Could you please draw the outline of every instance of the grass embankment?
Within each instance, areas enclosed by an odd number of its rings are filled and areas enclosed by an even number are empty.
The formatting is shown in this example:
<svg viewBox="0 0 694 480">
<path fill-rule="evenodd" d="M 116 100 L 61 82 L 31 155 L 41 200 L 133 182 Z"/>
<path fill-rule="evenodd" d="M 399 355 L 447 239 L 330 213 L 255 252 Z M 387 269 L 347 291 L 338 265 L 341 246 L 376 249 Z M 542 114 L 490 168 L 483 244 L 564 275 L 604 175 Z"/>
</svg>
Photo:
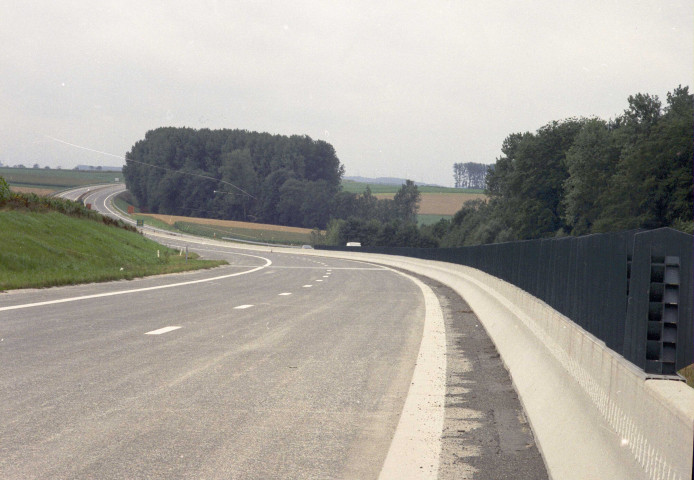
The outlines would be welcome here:
<svg viewBox="0 0 694 480">
<path fill-rule="evenodd" d="M 202 260 L 189 256 L 188 262 L 175 251 L 151 241 L 139 234 L 132 228 L 87 209 L 75 202 L 15 193 L 0 195 L 0 290 L 23 288 L 32 288 L 133 278 L 151 275 L 214 267 L 227 262 Z"/>
</svg>

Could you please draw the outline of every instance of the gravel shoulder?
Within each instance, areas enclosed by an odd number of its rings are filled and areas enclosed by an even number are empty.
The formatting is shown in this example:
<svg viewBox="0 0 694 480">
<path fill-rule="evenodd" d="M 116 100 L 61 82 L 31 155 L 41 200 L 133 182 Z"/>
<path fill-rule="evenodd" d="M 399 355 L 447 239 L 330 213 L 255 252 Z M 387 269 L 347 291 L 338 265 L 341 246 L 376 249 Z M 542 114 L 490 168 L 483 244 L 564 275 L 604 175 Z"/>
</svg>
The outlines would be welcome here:
<svg viewBox="0 0 694 480">
<path fill-rule="evenodd" d="M 495 480 L 510 479 L 520 480 L 525 479 L 540 480 L 548 478 L 545 465 L 537 446 L 531 429 L 509 375 L 494 345 L 476 316 L 465 301 L 450 288 L 429 278 L 417 276 L 433 289 L 440 302 L 446 324 L 447 368 L 445 415 L 438 479 L 442 480 L 453 479 Z"/>
</svg>

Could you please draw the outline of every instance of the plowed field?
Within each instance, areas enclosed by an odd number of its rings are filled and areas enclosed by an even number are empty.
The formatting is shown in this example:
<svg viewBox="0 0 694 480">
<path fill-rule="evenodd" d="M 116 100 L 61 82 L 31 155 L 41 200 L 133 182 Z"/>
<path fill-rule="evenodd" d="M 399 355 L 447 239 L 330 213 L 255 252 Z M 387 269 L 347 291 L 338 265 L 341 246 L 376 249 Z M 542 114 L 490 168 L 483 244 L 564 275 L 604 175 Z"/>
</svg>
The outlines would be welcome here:
<svg viewBox="0 0 694 480">
<path fill-rule="evenodd" d="M 265 224 L 214 219 L 204 218 L 178 216 L 172 215 L 150 214 L 138 213 L 137 216 L 147 216 L 172 225 L 176 222 L 184 222 L 229 228 L 239 228 L 272 231 L 288 232 L 310 234 L 312 230 L 305 228 L 293 227 Z"/>
<path fill-rule="evenodd" d="M 481 194 L 435 193 L 422 193 L 420 207 L 418 213 L 424 215 L 453 215 L 462 207 L 465 202 L 477 199 L 486 199 L 487 195 Z M 392 199 L 395 194 L 375 194 L 374 196 L 378 198 L 387 198 Z"/>
</svg>

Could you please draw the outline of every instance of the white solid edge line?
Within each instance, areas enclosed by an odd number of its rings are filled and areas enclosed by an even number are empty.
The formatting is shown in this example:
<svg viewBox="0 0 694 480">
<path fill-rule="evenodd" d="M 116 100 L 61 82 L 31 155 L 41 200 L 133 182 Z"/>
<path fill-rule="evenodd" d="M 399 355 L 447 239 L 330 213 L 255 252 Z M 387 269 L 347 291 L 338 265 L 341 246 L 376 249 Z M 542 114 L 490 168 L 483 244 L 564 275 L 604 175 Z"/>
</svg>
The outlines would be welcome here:
<svg viewBox="0 0 694 480">
<path fill-rule="evenodd" d="M 170 284 L 111 292 L 73 297 L 34 303 L 9 306 L 5 307 L 0 307 L 0 312 L 62 303 L 126 294 L 170 288 L 214 281 L 251 273 L 264 269 L 272 264 L 271 260 L 258 256 L 243 254 L 239 255 L 253 256 L 265 260 L 267 264 L 249 270 L 235 273 L 208 278 Z"/>
<path fill-rule="evenodd" d="M 422 290 L 425 302 L 425 320 L 419 352 L 411 383 L 399 421 L 386 458 L 379 476 L 379 480 L 394 479 L 436 479 L 438 475 L 445 407 L 446 369 L 446 349 L 445 324 L 440 304 L 434 292 L 420 280 L 396 270 L 391 270 L 410 279 Z"/>
<path fill-rule="evenodd" d="M 177 326 L 167 326 L 169 327 L 165 327 L 145 333 L 147 335 L 158 335 L 166 333 L 182 328 L 183 327 Z"/>
</svg>

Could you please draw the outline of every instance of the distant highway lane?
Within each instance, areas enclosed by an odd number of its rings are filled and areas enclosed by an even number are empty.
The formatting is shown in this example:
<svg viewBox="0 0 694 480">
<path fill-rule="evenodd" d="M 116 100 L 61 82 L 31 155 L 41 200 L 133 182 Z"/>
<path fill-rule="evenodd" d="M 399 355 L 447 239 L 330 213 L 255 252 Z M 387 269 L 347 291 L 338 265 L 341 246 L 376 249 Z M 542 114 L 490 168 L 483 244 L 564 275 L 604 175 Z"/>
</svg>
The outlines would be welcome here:
<svg viewBox="0 0 694 480">
<path fill-rule="evenodd" d="M 358 262 L 265 252 L 253 254 L 209 248 L 205 255 L 228 259 L 231 265 L 213 270 L 127 281 L 5 293 L 0 298 L 0 478 L 377 478 L 409 387 L 421 335 L 424 314 L 420 290 L 410 281 L 388 270 Z"/>
</svg>

